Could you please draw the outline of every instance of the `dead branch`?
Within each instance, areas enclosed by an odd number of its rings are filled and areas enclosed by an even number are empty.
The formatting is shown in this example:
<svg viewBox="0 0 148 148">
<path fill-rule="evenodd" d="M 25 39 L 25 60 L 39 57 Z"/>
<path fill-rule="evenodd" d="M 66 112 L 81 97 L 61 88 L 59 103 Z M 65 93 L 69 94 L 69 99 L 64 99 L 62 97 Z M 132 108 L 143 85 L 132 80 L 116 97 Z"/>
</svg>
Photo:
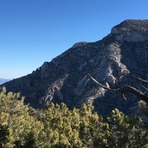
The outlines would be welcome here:
<svg viewBox="0 0 148 148">
<path fill-rule="evenodd" d="M 138 80 L 145 83 L 148 83 L 148 80 L 145 80 L 141 78 L 140 77 L 133 74 L 132 75 L 133 77 Z"/>
<path fill-rule="evenodd" d="M 146 88 L 146 87 L 142 85 L 140 86 L 148 92 L 148 88 Z"/>
<path fill-rule="evenodd" d="M 128 92 L 131 93 L 135 94 L 139 99 L 145 101 L 147 104 L 148 102 L 148 96 L 147 96 L 144 94 L 139 90 L 131 86 L 126 86 L 122 88 L 113 89 L 105 86 L 106 85 L 103 85 L 100 83 L 94 78 L 89 74 L 88 75 L 88 76 L 94 83 L 103 88 L 110 91 L 115 93 L 119 93 L 123 95 L 124 97 L 124 94 Z"/>
</svg>

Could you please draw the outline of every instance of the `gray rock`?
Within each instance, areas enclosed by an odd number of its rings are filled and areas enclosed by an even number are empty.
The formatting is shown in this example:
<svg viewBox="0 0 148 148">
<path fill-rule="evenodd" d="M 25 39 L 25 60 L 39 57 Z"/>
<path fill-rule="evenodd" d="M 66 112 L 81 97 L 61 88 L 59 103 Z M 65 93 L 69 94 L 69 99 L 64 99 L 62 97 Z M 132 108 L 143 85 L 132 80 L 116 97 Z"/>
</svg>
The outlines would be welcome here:
<svg viewBox="0 0 148 148">
<path fill-rule="evenodd" d="M 113 28 L 111 32 L 113 34 L 117 35 L 117 38 L 116 39 L 120 41 L 124 40 L 125 41 L 135 42 L 142 41 L 147 41 L 148 39 L 148 20 L 142 20 L 144 21 L 138 20 L 127 20 L 118 25 L 114 27 Z"/>
</svg>

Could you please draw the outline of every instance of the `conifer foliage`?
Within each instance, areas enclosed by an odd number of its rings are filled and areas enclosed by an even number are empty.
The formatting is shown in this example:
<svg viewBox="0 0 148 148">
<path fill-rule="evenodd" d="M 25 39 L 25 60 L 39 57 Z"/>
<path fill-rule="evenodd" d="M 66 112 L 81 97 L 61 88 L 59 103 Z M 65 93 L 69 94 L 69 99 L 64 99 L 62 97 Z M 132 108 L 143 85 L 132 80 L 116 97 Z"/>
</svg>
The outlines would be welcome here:
<svg viewBox="0 0 148 148">
<path fill-rule="evenodd" d="M 93 112 L 93 105 L 83 105 L 80 110 L 75 108 L 72 110 L 68 109 L 65 104 L 47 104 L 47 108 L 38 110 L 32 108 L 27 105 L 23 105 L 24 97 L 20 97 L 20 93 L 6 92 L 6 88 L 3 88 L 0 94 L 0 148 L 58 148 L 99 148 L 97 147 L 104 148 L 126 148 L 124 147 L 131 148 L 147 147 L 148 136 L 146 124 L 143 123 L 141 119 L 130 117 L 125 115 L 117 109 L 113 110 L 110 116 L 106 118 L 100 117 L 97 113 Z"/>
</svg>

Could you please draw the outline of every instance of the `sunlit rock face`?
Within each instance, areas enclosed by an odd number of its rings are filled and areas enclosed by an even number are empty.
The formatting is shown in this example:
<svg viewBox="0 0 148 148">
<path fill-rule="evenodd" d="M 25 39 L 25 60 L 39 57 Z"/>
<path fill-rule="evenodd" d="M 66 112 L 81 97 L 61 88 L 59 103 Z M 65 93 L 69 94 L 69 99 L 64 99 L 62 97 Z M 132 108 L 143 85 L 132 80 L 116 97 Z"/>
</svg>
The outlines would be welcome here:
<svg viewBox="0 0 148 148">
<path fill-rule="evenodd" d="M 88 73 L 92 75 L 95 78 L 101 83 L 111 88 L 115 88 L 122 87 L 126 85 L 130 85 L 139 88 L 140 82 L 135 79 L 132 75 L 137 75 L 144 79 L 148 79 L 148 20 L 127 20 L 112 28 L 111 33 L 100 41 L 88 43 L 89 42 L 80 42 L 75 44 L 69 49 L 62 54 L 55 58 L 50 62 L 45 62 L 41 67 L 34 71 L 30 74 L 21 78 L 14 80 L 4 84 L 9 91 L 20 92 L 26 96 L 26 103 L 30 103 L 31 106 L 38 108 L 44 107 L 45 102 L 51 102 L 58 103 L 65 102 L 69 108 L 77 107 L 81 107 L 82 103 L 90 103 L 94 105 L 96 110 L 99 114 L 106 115 L 110 113 L 112 109 L 117 108 L 127 114 L 133 114 L 133 109 L 138 105 L 138 100 L 135 96 L 130 94 L 126 94 L 127 100 L 124 100 L 122 96 L 118 94 L 114 94 L 98 86 L 91 81 L 87 76 Z"/>
<path fill-rule="evenodd" d="M 142 20 L 144 21 L 138 20 L 127 20 L 118 25 L 112 28 L 112 29 L 111 33 L 117 35 L 117 38 L 116 39 L 120 41 L 127 41 L 134 42 L 147 41 L 148 39 L 148 20 Z"/>
</svg>

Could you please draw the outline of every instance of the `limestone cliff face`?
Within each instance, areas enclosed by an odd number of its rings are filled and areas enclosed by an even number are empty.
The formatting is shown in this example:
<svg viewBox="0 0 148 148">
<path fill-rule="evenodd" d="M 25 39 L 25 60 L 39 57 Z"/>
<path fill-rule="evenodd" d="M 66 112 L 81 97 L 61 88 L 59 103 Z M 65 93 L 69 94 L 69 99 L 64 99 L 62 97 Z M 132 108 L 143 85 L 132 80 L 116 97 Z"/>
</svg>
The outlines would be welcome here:
<svg viewBox="0 0 148 148">
<path fill-rule="evenodd" d="M 114 27 L 109 35 L 101 40 L 93 43 L 81 42 L 76 44 L 62 54 L 57 57 L 50 62 L 46 62 L 39 68 L 35 71 L 28 75 L 18 79 L 16 79 L 4 84 L 9 91 L 21 92 L 22 94 L 26 96 L 26 102 L 28 102 L 34 107 L 43 107 L 45 102 L 54 102 L 56 103 L 65 102 L 70 108 L 75 107 L 80 107 L 84 103 L 91 103 L 95 106 L 95 110 L 100 114 L 105 115 L 109 113 L 112 109 L 117 108 L 125 113 L 130 114 L 132 113 L 132 109 L 137 106 L 138 99 L 134 96 L 130 94 L 127 94 L 127 100 L 124 100 L 120 95 L 111 93 L 97 86 L 91 81 L 90 81 L 86 75 L 89 73 L 102 83 L 109 87 L 115 88 L 127 85 L 131 85 L 139 88 L 140 83 L 132 77 L 132 74 L 138 75 L 144 79 L 148 79 L 148 20 L 127 20 Z"/>
</svg>

